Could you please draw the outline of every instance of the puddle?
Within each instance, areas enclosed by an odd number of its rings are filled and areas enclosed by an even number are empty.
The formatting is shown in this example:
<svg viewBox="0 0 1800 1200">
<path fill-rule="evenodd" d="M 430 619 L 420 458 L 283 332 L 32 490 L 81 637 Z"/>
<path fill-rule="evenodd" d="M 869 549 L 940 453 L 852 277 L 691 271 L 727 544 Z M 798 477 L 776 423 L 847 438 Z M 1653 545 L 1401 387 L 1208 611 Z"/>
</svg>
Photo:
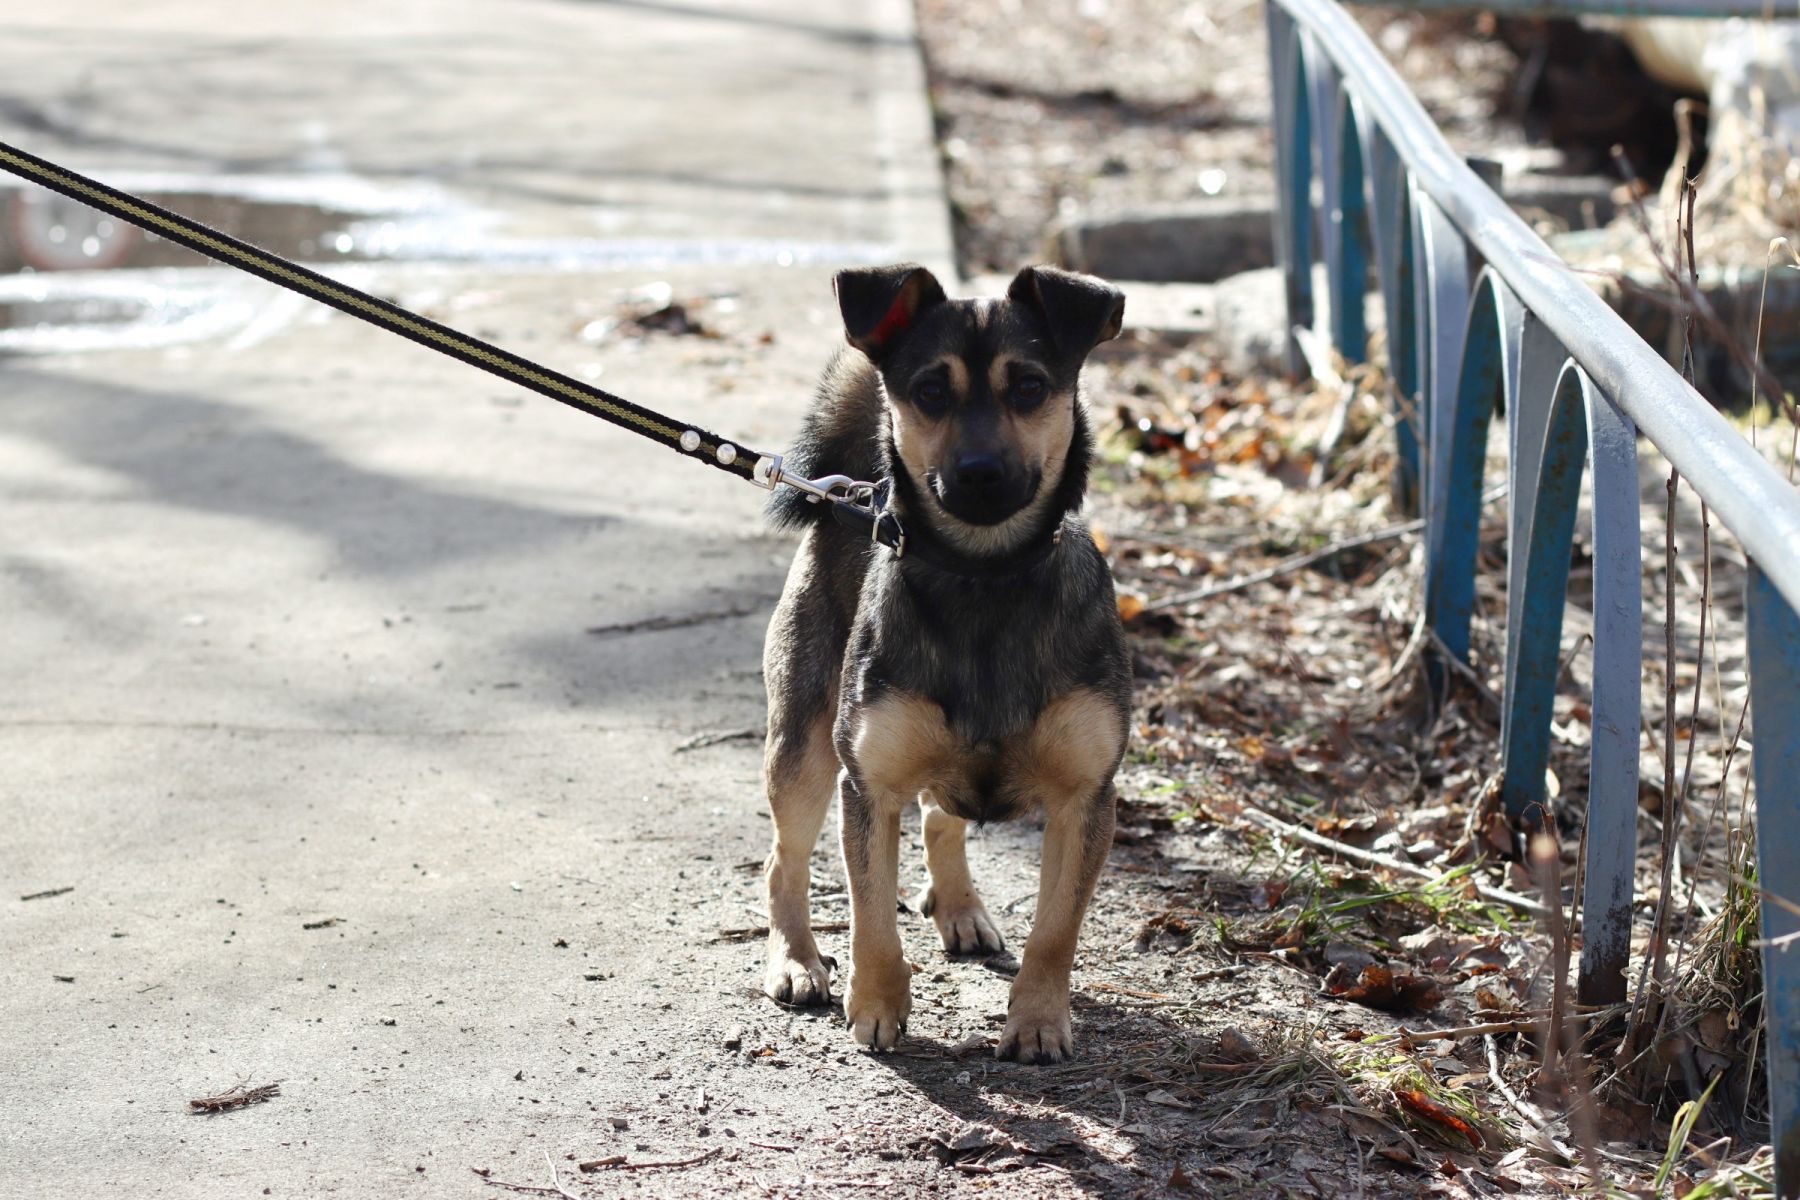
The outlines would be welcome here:
<svg viewBox="0 0 1800 1200">
<path fill-rule="evenodd" d="M 56 194 L 33 190 L 20 190 L 7 200 L 7 238 L 0 242 L 0 272 L 203 266 L 209 261 L 205 257 Z M 367 257 L 368 246 L 347 231 L 359 215 L 298 204 L 277 203 L 214 194 L 177 192 L 156 195 L 155 202 L 205 224 L 290 257 L 314 260 L 324 257 Z"/>
<path fill-rule="evenodd" d="M 242 239 L 331 275 L 339 267 L 362 278 L 373 263 L 429 263 L 511 270 L 612 271 L 701 266 L 788 266 L 882 261 L 891 251 L 877 244 L 764 239 L 693 240 L 589 237 L 525 237 L 507 232 L 505 215 L 474 206 L 434 187 L 390 187 L 342 175 L 216 177 L 106 172 L 108 183 Z M 0 176 L 0 353 L 48 353 L 193 341 L 267 323 L 274 294 L 268 286 L 55 193 Z M 609 215 L 596 207 L 586 215 L 600 228 Z"/>
</svg>

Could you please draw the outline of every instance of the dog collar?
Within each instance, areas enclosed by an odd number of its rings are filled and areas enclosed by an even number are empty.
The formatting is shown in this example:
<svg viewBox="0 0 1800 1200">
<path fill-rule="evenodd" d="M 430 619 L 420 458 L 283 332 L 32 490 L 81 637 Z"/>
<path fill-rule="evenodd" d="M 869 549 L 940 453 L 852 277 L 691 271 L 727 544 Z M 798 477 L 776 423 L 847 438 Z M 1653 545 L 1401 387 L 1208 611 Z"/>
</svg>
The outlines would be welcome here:
<svg viewBox="0 0 1800 1200">
<path fill-rule="evenodd" d="M 890 507 L 894 484 L 890 477 L 862 492 L 854 491 L 833 503 L 833 515 L 840 523 L 892 551 L 896 559 L 921 563 L 938 571 L 970 578 L 989 579 L 1016 576 L 1039 566 L 1054 554 L 1062 540 L 1064 521 L 1059 521 L 1050 531 L 1002 557 L 970 555 L 949 546 L 923 528 L 908 532 L 897 514 Z"/>
<path fill-rule="evenodd" d="M 973 579 L 1000 579 L 1021 575 L 1047 562 L 1060 546 L 1065 522 L 1059 521 L 1047 534 L 1035 538 L 1024 546 L 1003 556 L 974 556 L 955 550 L 934 537 L 914 538 L 905 557 L 939 571 Z"/>
</svg>

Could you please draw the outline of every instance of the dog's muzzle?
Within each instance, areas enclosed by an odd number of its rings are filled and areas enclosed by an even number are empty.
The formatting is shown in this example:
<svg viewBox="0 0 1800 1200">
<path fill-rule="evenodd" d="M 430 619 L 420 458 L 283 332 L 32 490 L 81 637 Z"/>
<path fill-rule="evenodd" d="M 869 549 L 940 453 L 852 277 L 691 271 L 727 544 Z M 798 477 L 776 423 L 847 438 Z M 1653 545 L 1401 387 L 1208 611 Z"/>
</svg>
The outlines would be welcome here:
<svg viewBox="0 0 1800 1200">
<path fill-rule="evenodd" d="M 1040 482 L 1040 474 L 1008 465 L 999 455 L 975 454 L 959 457 L 949 469 L 935 472 L 930 479 L 931 489 L 941 506 L 953 517 L 968 524 L 982 526 L 999 524 L 1025 508 L 1034 498 Z"/>
</svg>

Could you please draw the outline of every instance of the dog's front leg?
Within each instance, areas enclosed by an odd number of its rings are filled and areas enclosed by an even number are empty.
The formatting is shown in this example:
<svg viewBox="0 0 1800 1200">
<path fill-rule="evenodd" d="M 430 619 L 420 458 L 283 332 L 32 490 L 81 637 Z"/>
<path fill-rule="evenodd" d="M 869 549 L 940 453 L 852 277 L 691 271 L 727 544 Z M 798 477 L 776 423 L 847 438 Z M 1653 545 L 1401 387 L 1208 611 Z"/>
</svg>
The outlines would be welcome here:
<svg viewBox="0 0 1800 1200">
<path fill-rule="evenodd" d="M 904 954 L 897 925 L 898 861 L 901 803 L 897 796 L 876 791 L 857 781 L 847 769 L 839 774 L 839 789 L 844 857 L 851 898 L 851 973 L 845 1001 L 846 1021 L 857 1043 L 874 1050 L 891 1050 L 897 1043 L 910 1013 L 912 969 Z"/>
<path fill-rule="evenodd" d="M 836 963 L 820 954 L 810 924 L 810 860 L 830 806 L 838 764 L 831 740 L 829 710 L 824 710 L 808 724 L 792 720 L 781 704 L 771 703 L 770 736 L 765 755 L 765 785 L 774 828 L 773 846 L 765 867 L 770 931 L 768 936 L 764 992 L 779 1003 L 801 1005 L 830 1003 L 830 970 Z M 772 690 L 772 698 L 792 694 Z"/>
<path fill-rule="evenodd" d="M 1110 780 L 1090 797 L 1068 797 L 1049 806 L 1043 847 L 1036 915 L 1010 995 L 1007 1019 L 996 1051 L 997 1057 L 1029 1063 L 1054 1063 L 1068 1056 L 1073 1048 L 1069 1000 L 1070 976 L 1081 923 L 1112 842 L 1115 819 L 1115 796 Z"/>
</svg>

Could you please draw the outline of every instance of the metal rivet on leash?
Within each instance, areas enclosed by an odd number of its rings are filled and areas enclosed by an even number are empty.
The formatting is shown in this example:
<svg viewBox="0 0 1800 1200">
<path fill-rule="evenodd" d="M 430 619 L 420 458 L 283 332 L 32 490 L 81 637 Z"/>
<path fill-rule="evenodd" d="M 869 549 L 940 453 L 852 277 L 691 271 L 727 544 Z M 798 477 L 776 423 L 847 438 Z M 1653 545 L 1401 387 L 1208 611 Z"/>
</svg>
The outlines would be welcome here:
<svg viewBox="0 0 1800 1200">
<path fill-rule="evenodd" d="M 728 466 L 735 461 L 737 454 L 735 447 L 728 443 L 723 443 L 716 449 L 716 457 L 719 463 Z"/>
<path fill-rule="evenodd" d="M 696 451 L 701 443 L 701 436 L 695 430 L 687 430 L 680 436 L 680 445 L 683 450 L 690 453 Z"/>
</svg>

